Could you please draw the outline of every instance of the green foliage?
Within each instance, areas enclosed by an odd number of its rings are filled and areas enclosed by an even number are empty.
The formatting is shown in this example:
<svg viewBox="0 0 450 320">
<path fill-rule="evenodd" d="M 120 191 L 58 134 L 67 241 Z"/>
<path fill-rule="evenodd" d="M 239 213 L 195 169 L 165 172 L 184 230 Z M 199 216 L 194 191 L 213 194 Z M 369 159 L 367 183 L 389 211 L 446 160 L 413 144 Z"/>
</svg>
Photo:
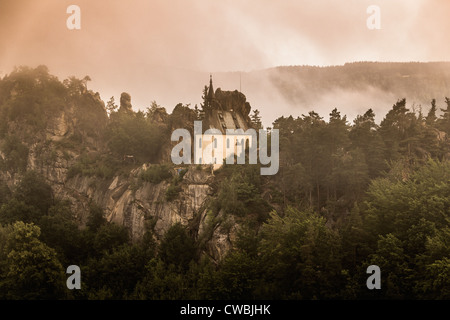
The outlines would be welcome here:
<svg viewBox="0 0 450 320">
<path fill-rule="evenodd" d="M 0 85 L 2 94 L 0 105 L 9 119 L 9 120 L 14 121 L 18 119 L 24 120 L 28 123 L 41 129 L 45 127 L 46 121 L 46 116 L 59 110 L 64 104 L 64 99 L 65 89 L 62 83 L 54 76 L 50 75 L 47 66 L 39 66 L 34 69 L 26 67 L 20 67 L 16 69 L 2 80 Z"/>
<path fill-rule="evenodd" d="M 249 205 L 256 200 L 255 198 L 258 194 L 256 189 L 253 185 L 241 180 L 236 176 L 230 180 L 226 179 L 221 186 L 221 190 L 218 196 L 218 201 L 220 206 L 224 211 L 225 213 L 234 214 L 238 215 L 243 216 L 247 213 L 250 208 L 246 205 Z"/>
<path fill-rule="evenodd" d="M 226 214 L 230 214 L 242 217 L 252 214 L 256 214 L 258 220 L 263 221 L 267 218 L 267 215 L 270 210 L 270 206 L 262 199 L 260 191 L 261 189 L 261 179 L 258 166 L 225 165 L 218 174 L 219 178 L 217 184 L 212 187 L 217 188 L 216 192 L 217 196 L 213 202 L 212 207 L 216 215 L 221 209 Z"/>
<path fill-rule="evenodd" d="M 166 191 L 165 196 L 166 201 L 170 202 L 177 198 L 179 194 L 182 190 L 181 186 L 177 184 L 172 184 L 170 185 L 169 185 Z"/>
<path fill-rule="evenodd" d="M 50 186 L 41 175 L 33 171 L 27 171 L 22 178 L 12 194 L 10 194 L 9 200 L 4 203 L 0 208 L 0 222 L 5 224 L 17 221 L 21 221 L 29 223 L 37 223 L 42 216 L 46 215 L 49 209 L 53 204 L 53 194 Z"/>
<path fill-rule="evenodd" d="M 84 270 L 83 278 L 89 287 L 83 291 L 87 292 L 90 299 L 115 299 L 128 299 L 131 297 L 136 285 L 145 275 L 145 266 L 151 256 L 140 247 L 136 245 L 123 245 L 114 248 L 110 254 L 105 254 L 99 259 L 92 259 Z"/>
<path fill-rule="evenodd" d="M 36 207 L 29 205 L 22 201 L 15 199 L 17 198 L 13 198 L 7 202 L 0 207 L 0 223 L 5 224 L 13 223 L 17 221 L 21 221 L 29 223 L 38 221 L 43 214 Z"/>
<path fill-rule="evenodd" d="M 435 279 L 422 275 L 438 266 L 450 253 L 449 247 L 450 239 L 449 227 L 450 205 L 449 190 L 450 172 L 450 163 L 429 160 L 425 165 L 410 173 L 407 179 L 403 176 L 378 179 L 372 182 L 369 188 L 366 203 L 364 227 L 367 237 L 365 241 L 375 252 L 368 257 L 368 264 L 378 264 L 383 272 L 385 290 L 382 292 L 381 298 L 399 299 L 423 297 L 428 298 L 432 296 L 436 298 L 440 296 L 435 290 L 436 286 Z"/>
<path fill-rule="evenodd" d="M 328 123 L 313 110 L 300 118 L 294 119 L 293 117 L 277 119 L 274 123 L 274 128 L 280 130 L 280 146 L 281 152 L 280 159 L 281 165 L 280 184 L 284 193 L 298 205 L 299 199 L 305 208 L 315 208 L 319 211 L 342 198 L 346 201 L 355 195 L 342 192 L 336 172 L 339 171 L 339 165 L 348 159 L 348 148 L 350 148 L 349 127 L 345 116 L 341 116 L 335 108 L 330 114 L 330 119 Z M 291 190 L 290 183 L 298 186 L 300 188 Z"/>
<path fill-rule="evenodd" d="M 403 248 L 404 244 L 394 234 L 387 234 L 386 236 L 380 235 L 377 244 L 377 248 L 375 253 L 370 255 L 368 265 L 377 265 L 383 271 L 384 297 L 391 299 L 412 298 L 408 296 L 411 292 L 411 271 L 408 266 L 407 259 Z"/>
<path fill-rule="evenodd" d="M 142 240 L 130 239 L 129 231 L 124 226 L 107 222 L 102 207 L 93 203 L 89 204 L 86 228 L 79 227 L 86 213 L 73 211 L 70 203 L 53 199 L 52 190 L 44 178 L 34 171 L 26 172 L 30 141 L 35 139 L 21 123 L 32 124 L 34 129 L 45 128 L 48 118 L 68 108 L 73 111 L 78 124 L 73 133 L 60 141 L 32 147 L 37 160 L 50 166 L 62 155 L 68 164 L 73 154 L 81 154 L 68 171 L 68 179 L 79 175 L 102 179 L 108 179 L 143 162 L 159 163 L 162 144 L 168 140 L 168 129 L 183 127 L 202 115 L 179 103 L 170 116 L 154 102 L 146 113 L 132 111 L 129 95 L 122 95 L 119 111 L 112 98 L 108 103 L 109 120 L 99 97 L 87 90 L 88 76 L 81 80 L 71 77 L 61 83 L 42 66 L 35 69 L 20 68 L 0 81 L 0 130 L 2 156 L 0 169 L 21 178 L 17 186 L 9 188 L 3 180 L 0 185 L 0 298 L 7 299 L 372 299 L 448 299 L 450 282 L 450 165 L 447 159 L 450 147 L 444 133 L 449 133 L 450 99 L 445 99 L 446 107 L 437 114 L 438 102 L 434 99 L 426 117 L 407 108 L 405 98 L 396 102 L 378 126 L 372 109 L 356 117 L 352 124 L 335 108 L 326 120 L 314 111 L 300 117 L 281 117 L 274 122 L 274 128 L 280 130 L 280 170 L 276 176 L 261 177 L 258 165 L 224 165 L 210 180 L 211 193 L 186 228 L 178 222 L 170 227 L 160 242 L 154 232 L 157 216 L 146 216 L 146 231 Z M 131 188 L 135 190 L 145 182 L 156 184 L 167 181 L 165 200 L 174 201 L 182 190 L 186 168 L 175 175 L 171 164 L 152 164 L 135 179 Z M 82 290 L 66 291 L 63 266 L 78 264 L 82 271 Z M 366 268 L 372 263 L 381 267 L 382 290 L 366 289 Z M 221 259 L 214 261 L 208 255 L 216 250 L 214 240 L 223 235 L 227 235 L 232 247 Z M 96 152 L 86 152 L 85 142 L 100 138 Z M 365 77 L 356 72 L 358 65 L 349 65 L 357 78 Z M 252 121 L 256 127 L 260 119 L 255 109 Z M 102 146 L 105 142 L 112 153 L 106 157 Z M 197 171 L 207 167 L 198 164 Z"/>
<path fill-rule="evenodd" d="M 263 296 L 278 298 L 290 298 L 317 299 L 337 297 L 338 292 L 334 286 L 342 282 L 340 263 L 339 236 L 325 225 L 325 219 L 312 212 L 302 212 L 289 207 L 282 218 L 276 212 L 272 212 L 271 217 L 261 230 L 261 242 L 259 251 L 261 255 L 265 279 L 272 279 L 264 289 Z"/>
<path fill-rule="evenodd" d="M 169 127 L 173 130 L 180 128 L 186 127 L 186 122 L 193 126 L 193 122 L 196 120 L 196 116 L 195 111 L 189 108 L 189 104 L 187 105 L 183 105 L 182 103 L 178 103 L 174 108 L 171 115 L 170 114 L 169 123 Z"/>
<path fill-rule="evenodd" d="M 446 257 L 441 260 L 436 260 L 432 263 L 427 266 L 425 272 L 425 280 L 420 284 L 421 288 L 420 289 L 426 293 L 425 297 L 430 297 L 441 300 L 446 300 L 450 299 L 450 258 Z"/>
<path fill-rule="evenodd" d="M 0 181 L 0 206 L 8 201 L 12 194 L 10 189 L 7 184 L 4 181 Z"/>
<path fill-rule="evenodd" d="M 93 155 L 86 154 L 82 154 L 72 166 L 68 170 L 67 174 L 67 178 L 70 179 L 78 175 L 92 177 L 92 176 L 97 177 L 103 179 L 109 179 L 119 172 L 121 167 L 121 163 L 115 159 L 108 156 L 100 155 L 97 154 Z"/>
<path fill-rule="evenodd" d="M 91 80 L 89 76 L 86 76 L 82 79 L 78 79 L 72 76 L 64 80 L 63 84 L 66 89 L 66 98 L 69 106 L 74 107 L 74 111 L 75 117 L 78 121 L 79 125 L 77 125 L 75 134 L 77 135 L 81 134 L 83 141 L 88 139 L 88 137 L 93 137 L 100 138 L 102 135 L 107 123 L 107 114 L 104 102 L 100 100 L 100 97 L 98 93 L 94 93 L 87 89 L 87 82 Z"/>
<path fill-rule="evenodd" d="M 119 112 L 111 114 L 111 120 L 106 130 L 106 136 L 110 150 L 117 156 L 121 158 L 126 155 L 133 155 L 138 161 L 145 162 L 153 161 L 157 159 L 159 154 L 160 149 L 164 140 L 161 129 L 155 124 L 142 112 L 134 113 L 128 113 L 119 111 Z"/>
<path fill-rule="evenodd" d="M 68 136 L 69 137 L 64 137 L 60 140 L 55 142 L 54 145 L 58 148 L 62 149 L 62 151 L 67 153 L 67 150 L 72 150 L 81 151 L 82 149 L 83 141 L 83 137 L 81 133 L 79 132 L 74 132 L 74 133 Z"/>
<path fill-rule="evenodd" d="M 105 252 L 110 252 L 116 248 L 124 244 L 128 243 L 129 237 L 128 230 L 124 227 L 114 223 L 109 223 L 99 227 L 96 231 L 93 237 L 91 245 L 93 249 L 97 254 Z"/>
<path fill-rule="evenodd" d="M 112 113 L 117 111 L 118 107 L 115 103 L 115 101 L 114 96 L 112 96 L 107 103 L 106 108 L 107 111 L 109 115 Z"/>
<path fill-rule="evenodd" d="M 384 155 L 386 151 L 385 149 L 385 145 L 378 130 L 379 126 L 375 122 L 375 115 L 372 109 L 370 109 L 363 115 L 358 115 L 354 122 L 354 124 L 349 133 L 349 137 L 353 148 L 361 150 L 364 153 L 365 161 L 367 165 L 368 173 L 370 178 L 377 178 L 383 171 L 387 170 Z"/>
<path fill-rule="evenodd" d="M 135 285 L 133 293 L 129 296 L 131 286 L 123 290 L 127 296 L 136 299 L 297 299 L 372 298 L 397 299 L 425 297 L 430 298 L 446 298 L 448 294 L 446 290 L 448 275 L 448 256 L 450 252 L 450 229 L 447 219 L 440 219 L 450 215 L 445 211 L 449 185 L 441 182 L 448 181 L 448 163 L 431 162 L 411 173 L 406 181 L 395 175 L 377 180 L 371 185 L 365 202 L 355 205 L 336 230 L 329 227 L 325 218 L 311 210 L 300 210 L 290 207 L 279 214 L 273 211 L 259 231 L 250 223 L 239 231 L 232 250 L 214 268 L 210 263 L 196 261 L 196 245 L 183 226 L 176 224 L 167 233 L 158 249 L 159 255 L 148 263 L 140 279 L 129 280 Z M 379 265 L 382 271 L 382 290 L 375 292 L 368 291 L 364 284 L 367 278 L 365 270 L 369 264 Z M 116 297 L 113 286 L 98 286 L 97 297 Z M 414 207 L 417 217 L 408 214 L 408 206 Z M 239 193 L 243 202 L 248 193 Z M 420 210 L 423 201 L 428 210 Z M 225 190 L 220 183 L 217 191 Z M 235 169 L 225 168 L 218 175 L 226 171 Z M 126 286 L 123 282 L 118 287 Z"/>
<path fill-rule="evenodd" d="M 99 98 L 99 95 L 87 90 L 87 82 L 91 79 L 87 76 L 80 80 L 74 77 L 70 77 L 61 83 L 56 76 L 50 75 L 47 66 L 42 65 L 35 68 L 19 67 L 0 81 L 0 114 L 11 123 L 1 122 L 0 136 L 4 136 L 10 127 L 16 130 L 21 126 L 26 125 L 25 130 L 32 134 L 46 129 L 48 122 L 63 111 L 73 108 L 74 115 L 78 122 L 77 129 L 86 135 L 98 137 L 107 120 L 106 111 L 104 105 Z"/>
<path fill-rule="evenodd" d="M 349 214 L 346 216 L 339 229 L 341 240 L 342 260 L 342 265 L 343 269 L 355 273 L 358 267 L 368 255 L 371 251 L 367 242 L 368 234 L 367 230 L 365 228 L 361 211 L 357 203 L 356 203 Z"/>
<path fill-rule="evenodd" d="M 258 283 L 261 281 L 259 273 L 255 272 L 258 268 L 258 261 L 244 252 L 236 251 L 228 254 L 221 263 L 220 269 L 216 273 L 214 276 L 214 287 L 210 289 L 214 294 L 215 299 L 228 300 L 245 299 L 243 300 L 254 299 L 258 287 Z"/>
<path fill-rule="evenodd" d="M 58 255 L 58 259 L 64 265 L 69 265 L 75 261 L 80 261 L 83 257 L 83 247 L 86 241 L 83 237 L 82 232 L 78 228 L 77 222 L 73 213 L 69 202 L 65 201 L 60 201 L 50 208 L 48 214 L 43 216 L 39 219 L 38 224 L 41 230 L 40 240 L 50 247 L 55 249 Z"/>
<path fill-rule="evenodd" d="M 251 116 L 251 122 L 254 129 L 257 130 L 262 129 L 262 123 L 260 115 L 259 116 L 260 112 L 258 109 L 254 109 L 253 112 L 253 113 Z"/>
<path fill-rule="evenodd" d="M 89 230 L 90 232 L 95 233 L 100 227 L 104 226 L 107 222 L 106 218 L 104 217 L 104 213 L 102 208 L 96 204 L 94 203 L 90 203 L 89 208 L 89 214 L 87 219 L 86 226 Z"/>
<path fill-rule="evenodd" d="M 272 180 L 274 186 L 272 195 L 284 206 L 293 205 L 306 209 L 313 208 L 320 212 L 327 212 L 329 218 L 339 217 L 347 212 L 354 202 L 362 199 L 371 179 L 381 177 L 391 170 L 388 164 L 404 162 L 411 168 L 424 163 L 430 158 L 443 160 L 450 150 L 450 144 L 443 137 L 443 133 L 436 128 L 439 119 L 427 122 L 420 113 L 418 114 L 406 108 L 406 99 L 400 99 L 390 110 L 379 126 L 375 123 L 375 115 L 371 109 L 362 115 L 357 116 L 352 127 L 348 125 L 345 118 L 335 108 L 330 114 L 329 122 L 324 121 L 315 111 L 296 119 L 291 116 L 287 118 L 281 117 L 274 122 L 274 128 L 280 129 L 280 168 L 278 177 Z M 276 194 L 279 189 L 282 194 L 282 199 Z M 430 119 L 434 119 L 431 111 Z"/>
<path fill-rule="evenodd" d="M 185 270 L 189 267 L 189 263 L 195 258 L 196 250 L 194 242 L 192 238 L 188 234 L 186 228 L 179 223 L 176 223 L 169 228 L 160 244 L 159 251 L 159 256 L 163 262 L 169 265 L 173 265 L 180 269 Z"/>
<path fill-rule="evenodd" d="M 450 163 L 430 160 L 427 164 L 411 174 L 411 175 L 406 181 L 402 178 L 392 181 L 387 178 L 378 179 L 373 181 L 368 191 L 367 208 L 367 219 L 370 223 L 371 233 L 375 235 L 382 235 L 394 232 L 401 239 L 406 240 L 407 230 L 413 226 L 419 223 L 422 218 L 431 222 L 440 228 L 447 225 L 450 212 L 450 199 L 448 195 L 450 194 Z"/>
<path fill-rule="evenodd" d="M 163 181 L 172 177 L 170 166 L 166 164 L 161 164 L 163 165 L 151 165 L 150 167 L 140 174 L 140 178 L 141 180 L 155 184 L 157 184 Z"/>
<path fill-rule="evenodd" d="M 167 265 L 162 261 L 158 259 L 151 259 L 146 268 L 147 272 L 143 280 L 138 283 L 135 289 L 135 294 L 136 299 L 151 300 L 179 300 L 185 298 L 185 288 L 189 288 L 186 282 L 187 282 L 182 273 L 179 273 L 174 264 Z"/>
<path fill-rule="evenodd" d="M 6 240 L 6 244 L 4 249 L 7 253 L 4 269 L 0 277 L 0 295 L 2 299 L 11 299 L 15 300 L 20 299 L 57 299 L 64 298 L 66 294 L 64 276 L 64 271 L 57 257 L 55 250 L 47 246 L 38 239 L 40 235 L 40 230 L 37 226 L 19 221 L 14 224 L 11 231 Z"/>
<path fill-rule="evenodd" d="M 42 175 L 34 171 L 27 171 L 22 178 L 15 191 L 14 196 L 20 201 L 22 201 L 29 205 L 33 206 L 39 210 L 42 214 L 46 214 L 53 203 L 53 193 L 51 187 L 47 182 Z"/>
<path fill-rule="evenodd" d="M 426 124 L 430 126 L 434 126 L 436 122 L 437 118 L 436 113 L 437 109 L 436 104 L 436 100 L 434 99 L 432 99 L 431 103 L 431 107 L 426 118 Z"/>
<path fill-rule="evenodd" d="M 15 135 L 8 135 L 5 139 L 1 146 L 1 150 L 4 154 L 4 158 L 3 161 L 0 157 L 0 168 L 4 170 L 10 170 L 22 172 L 21 171 L 26 171 L 29 150 L 27 146 L 21 142 L 19 138 Z"/>
<path fill-rule="evenodd" d="M 450 98 L 446 97 L 445 99 L 446 107 L 445 109 L 441 109 L 442 113 L 441 117 L 439 118 L 437 122 L 437 126 L 448 134 L 450 134 Z"/>
</svg>

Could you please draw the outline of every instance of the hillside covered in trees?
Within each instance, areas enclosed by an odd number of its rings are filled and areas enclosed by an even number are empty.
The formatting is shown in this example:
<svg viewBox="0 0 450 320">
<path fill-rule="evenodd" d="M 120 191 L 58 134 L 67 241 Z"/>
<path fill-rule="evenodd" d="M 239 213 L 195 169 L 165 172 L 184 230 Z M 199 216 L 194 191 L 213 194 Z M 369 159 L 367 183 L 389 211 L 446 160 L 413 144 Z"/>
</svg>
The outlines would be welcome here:
<svg viewBox="0 0 450 320">
<path fill-rule="evenodd" d="M 450 98 L 436 97 L 420 110 L 408 110 L 404 96 L 397 97 L 379 125 L 371 108 L 351 121 L 335 107 L 325 116 L 314 112 L 275 119 L 272 128 L 280 132 L 280 170 L 275 176 L 260 176 L 259 165 L 226 165 L 212 174 L 208 166 L 196 165 L 175 166 L 170 162 L 171 132 L 180 126 L 192 131 L 193 121 L 199 119 L 199 109 L 179 103 L 170 114 L 155 102 L 145 111 L 133 112 L 130 95 L 123 93 L 118 106 L 112 97 L 106 104 L 88 86 L 89 78 L 58 80 L 43 66 L 36 68 L 18 68 L 0 81 L 0 299 L 450 299 Z M 80 265 L 82 277 L 81 290 L 67 290 L 65 269 L 70 265 Z M 381 268 L 382 290 L 368 290 L 366 269 L 371 264 Z M 256 110 L 251 120 L 256 128 L 262 124 Z"/>
<path fill-rule="evenodd" d="M 351 121 L 370 108 L 376 113 L 376 121 L 378 125 L 392 105 L 399 99 L 406 98 L 408 108 L 418 111 L 422 109 L 424 113 L 428 111 L 432 98 L 442 103 L 450 89 L 450 62 L 353 62 L 342 65 L 316 66 L 305 65 L 297 66 L 282 66 L 239 73 L 233 72 L 215 73 L 214 77 L 225 87 L 232 88 L 241 87 L 248 100 L 258 107 L 263 117 L 263 122 L 266 127 L 270 127 L 279 116 L 300 115 L 313 110 L 324 117 L 335 107 Z M 197 81 L 192 84 L 186 84 L 194 94 L 198 90 L 193 86 L 207 78 L 208 74 L 179 75 L 185 82 L 189 82 L 190 76 Z M 198 96 L 190 97 L 188 101 L 198 101 Z"/>
<path fill-rule="evenodd" d="M 266 70 L 275 85 L 285 97 L 297 103 L 310 103 L 329 92 L 346 91 L 364 92 L 368 87 L 375 88 L 387 95 L 396 94 L 397 98 L 406 97 L 418 106 L 426 107 L 433 98 L 440 98 L 441 93 L 450 91 L 450 62 L 431 62 L 427 63 L 413 62 L 355 62 L 342 65 L 321 67 L 313 66 L 285 66 Z"/>
</svg>

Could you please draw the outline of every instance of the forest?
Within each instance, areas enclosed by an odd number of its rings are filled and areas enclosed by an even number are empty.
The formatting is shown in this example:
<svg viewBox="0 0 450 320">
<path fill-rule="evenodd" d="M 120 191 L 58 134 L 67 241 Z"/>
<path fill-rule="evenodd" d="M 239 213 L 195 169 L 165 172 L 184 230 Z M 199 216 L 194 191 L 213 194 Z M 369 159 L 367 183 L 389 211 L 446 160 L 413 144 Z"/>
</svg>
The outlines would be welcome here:
<svg viewBox="0 0 450 320">
<path fill-rule="evenodd" d="M 378 93 L 369 97 L 373 99 L 381 99 L 380 95 L 384 94 L 388 97 L 402 98 L 407 97 L 409 101 L 417 104 L 426 105 L 430 103 L 430 97 L 439 98 L 442 92 L 448 92 L 450 75 L 448 62 L 431 62 L 427 63 L 411 62 L 353 62 L 342 65 L 322 67 L 314 66 L 283 66 L 267 70 L 268 76 L 279 92 L 288 100 L 299 105 L 312 105 L 317 104 L 319 100 L 325 96 L 334 94 L 336 101 L 341 91 L 349 95 L 356 92 L 363 94 L 370 95 L 370 90 L 374 90 Z M 377 101 L 369 101 L 373 104 Z M 357 104 L 352 106 L 359 107 Z"/>
<path fill-rule="evenodd" d="M 160 241 L 155 241 L 150 228 L 139 241 L 132 240 L 126 227 L 107 221 L 103 208 L 93 201 L 89 205 L 87 223 L 81 228 L 69 200 L 55 197 L 52 184 L 42 172 L 27 169 L 27 159 L 31 145 L 39 140 L 50 154 L 55 149 L 80 154 L 67 173 L 67 178 L 89 174 L 107 181 L 117 172 L 125 171 L 149 161 L 161 163 L 140 177 L 153 185 L 172 178 L 161 155 L 172 129 L 197 118 L 196 110 L 180 103 L 170 115 L 155 103 L 145 112 L 118 107 L 112 99 L 101 109 L 86 90 L 88 78 L 59 80 L 41 66 L 35 69 L 19 68 L 0 81 L 0 299 L 159 300 L 260 300 L 450 299 L 450 98 L 435 97 L 425 112 L 407 109 L 407 99 L 400 96 L 378 125 L 371 109 L 350 121 L 334 107 L 326 118 L 314 112 L 275 119 L 272 127 L 280 132 L 280 170 L 275 176 L 260 176 L 258 165 L 225 165 L 216 172 L 206 206 L 210 220 L 231 215 L 238 226 L 233 246 L 221 261 L 211 259 L 204 251 L 204 239 L 194 236 L 188 224 L 174 223 Z M 52 113 L 68 109 L 79 119 L 76 132 L 64 141 L 46 142 L 41 136 Z M 68 290 L 66 268 L 74 262 L 81 268 L 82 281 L 81 290 Z M 366 268 L 375 264 L 381 268 L 381 290 L 368 290 Z M 97 141 L 101 153 L 94 159 L 82 150 L 89 141 Z M 131 153 L 135 155 L 134 163 L 123 163 L 120 156 Z M 178 183 L 174 180 L 166 201 L 176 196 Z M 256 109 L 251 120 L 256 128 L 261 123 Z M 12 174 L 20 179 L 13 186 L 6 180 Z M 234 226 L 217 221 L 222 229 Z"/>
</svg>

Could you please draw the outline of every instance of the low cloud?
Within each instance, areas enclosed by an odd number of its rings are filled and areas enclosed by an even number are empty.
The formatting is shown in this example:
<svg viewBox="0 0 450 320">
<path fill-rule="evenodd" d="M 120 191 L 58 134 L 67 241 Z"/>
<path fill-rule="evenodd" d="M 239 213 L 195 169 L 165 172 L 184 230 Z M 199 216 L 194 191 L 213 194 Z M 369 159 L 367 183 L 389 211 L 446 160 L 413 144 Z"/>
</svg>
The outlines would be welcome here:
<svg viewBox="0 0 450 320">
<path fill-rule="evenodd" d="M 92 79 L 91 88 L 100 92 L 104 101 L 113 95 L 117 98 L 122 91 L 131 92 L 135 108 L 145 108 L 154 99 L 170 111 L 177 102 L 194 104 L 200 102 L 202 87 L 207 83 L 210 73 L 218 74 L 227 71 L 247 72 L 282 65 L 333 65 L 356 61 L 425 61 L 444 60 L 450 56 L 450 44 L 446 34 L 450 27 L 450 2 L 443 0 L 396 0 L 377 0 L 381 10 L 381 30 L 368 30 L 366 26 L 366 8 L 374 2 L 367 0 L 350 0 L 346 1 L 324 0 L 311 1 L 301 0 L 255 0 L 245 1 L 171 0 L 135 0 L 131 3 L 117 0 L 79 0 L 75 1 L 47 0 L 36 1 L 30 0 L 1 0 L 0 8 L 0 75 L 10 73 L 14 66 L 23 65 L 35 66 L 45 63 L 53 74 L 63 78 L 73 75 L 79 77 L 89 75 Z M 259 108 L 263 117 L 272 119 L 275 112 L 289 112 L 293 107 L 276 91 L 271 91 L 270 83 L 260 82 L 260 89 L 249 90 L 251 79 L 247 79 L 247 86 L 242 89 L 252 104 Z M 81 9 L 81 30 L 71 31 L 66 28 L 66 8 L 71 4 L 77 4 Z M 343 105 L 358 100 L 360 105 L 367 105 L 357 93 L 331 92 L 329 102 L 341 100 Z M 229 88 L 238 89 L 237 81 Z M 343 98 L 332 98 L 331 93 Z"/>
</svg>

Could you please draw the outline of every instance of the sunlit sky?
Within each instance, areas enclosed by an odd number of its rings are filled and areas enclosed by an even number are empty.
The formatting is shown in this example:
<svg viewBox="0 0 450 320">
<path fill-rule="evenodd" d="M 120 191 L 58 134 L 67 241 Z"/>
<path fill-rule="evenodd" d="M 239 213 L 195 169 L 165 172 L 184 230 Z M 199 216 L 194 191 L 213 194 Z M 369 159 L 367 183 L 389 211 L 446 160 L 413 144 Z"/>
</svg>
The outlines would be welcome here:
<svg viewBox="0 0 450 320">
<path fill-rule="evenodd" d="M 99 91 L 104 101 L 113 95 L 118 98 L 123 90 L 131 93 L 135 107 L 142 108 L 154 100 L 172 110 L 174 101 L 190 103 L 193 95 L 201 96 L 201 89 L 208 79 L 198 85 L 198 92 L 191 93 L 192 84 L 187 85 L 186 75 L 215 73 L 221 71 L 250 71 L 284 65 L 337 65 L 355 61 L 448 61 L 450 56 L 450 42 L 448 38 L 450 27 L 450 1 L 446 0 L 253 0 L 79 0 L 0 0 L 0 75 L 9 74 L 15 66 L 44 64 L 61 79 L 74 75 L 78 77 L 88 75 L 92 78 L 91 89 Z M 81 8 L 81 30 L 70 30 L 66 27 L 67 7 L 73 3 Z M 366 11 L 369 5 L 379 5 L 381 15 L 381 30 L 369 30 L 365 24 L 369 15 Z"/>
</svg>

